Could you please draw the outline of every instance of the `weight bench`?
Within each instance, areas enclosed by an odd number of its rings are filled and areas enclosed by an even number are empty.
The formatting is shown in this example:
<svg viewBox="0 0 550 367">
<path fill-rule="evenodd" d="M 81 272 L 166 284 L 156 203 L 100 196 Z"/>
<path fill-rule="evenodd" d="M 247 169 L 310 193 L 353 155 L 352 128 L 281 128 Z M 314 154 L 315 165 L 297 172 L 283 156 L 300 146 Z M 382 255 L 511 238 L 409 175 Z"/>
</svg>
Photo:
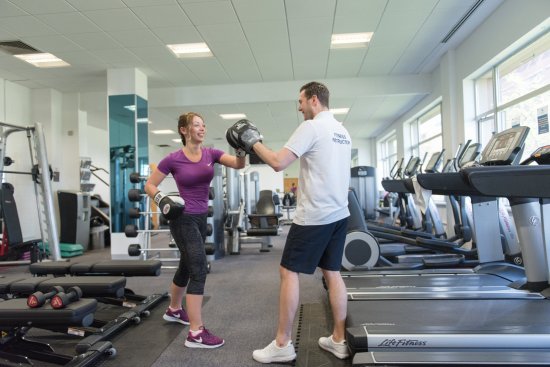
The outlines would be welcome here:
<svg viewBox="0 0 550 367">
<path fill-rule="evenodd" d="M 58 276 L 67 274 L 84 276 L 113 275 L 129 277 L 132 276 L 156 276 L 160 275 L 162 262 L 158 260 L 145 260 L 141 261 L 133 260 L 106 260 L 102 261 L 75 261 L 71 262 L 65 261 L 51 261 L 37 262 L 30 265 L 30 270 L 31 274 L 39 276 L 48 275 Z"/>
<path fill-rule="evenodd" d="M 89 327 L 94 321 L 94 315 L 97 305 L 97 301 L 93 299 L 81 299 L 71 303 L 61 309 L 53 309 L 48 302 L 40 308 L 28 308 L 25 298 L 0 301 L 0 328 L 2 332 L 2 342 L 0 346 L 0 363 L 4 366 L 10 366 L 33 365 L 33 360 L 66 366 L 76 367 L 93 366 L 106 356 L 112 356 L 117 354 L 110 341 L 100 341 L 79 352 L 75 355 L 59 354 L 48 343 L 26 339 L 26 334 L 33 327 L 57 331 L 66 331 L 68 327 Z"/>
<path fill-rule="evenodd" d="M 65 307 L 60 309 L 53 309 L 49 302 L 38 308 L 29 308 L 26 303 L 27 298 L 17 298 L 0 302 L 0 327 L 9 327 L 28 326 L 49 329 L 62 327 L 65 329 L 69 326 L 90 326 L 94 320 L 94 314 L 98 303 L 95 299 L 83 298 L 77 301 L 70 303 Z"/>
<path fill-rule="evenodd" d="M 119 276 L 63 276 L 57 277 L 47 276 L 36 277 L 16 276 L 0 277 L 0 295 L 7 297 L 17 297 L 4 302 L 0 302 L 0 326 L 19 328 L 29 326 L 61 332 L 67 332 L 68 327 L 85 337 L 74 347 L 77 353 L 84 354 L 100 345 L 107 339 L 131 324 L 139 324 L 141 316 L 146 316 L 150 313 L 149 309 L 155 306 L 165 297 L 167 293 L 150 295 L 146 297 L 128 294 L 125 288 L 127 278 Z M 93 297 L 97 299 L 82 299 L 70 304 L 65 308 L 54 311 L 48 303 L 39 308 L 31 309 L 26 305 L 26 297 L 36 291 L 49 292 L 53 286 L 60 286 L 66 289 L 75 286 L 81 287 L 83 297 Z M 123 306 L 119 315 L 113 319 L 107 320 L 99 320 L 94 315 L 99 301 L 105 303 Z M 105 353 L 114 353 L 112 348 L 106 348 Z M 0 359 L 2 354 L 2 348 L 0 344 Z M 93 323 L 96 327 L 89 327 Z"/>
<path fill-rule="evenodd" d="M 16 297 L 25 297 L 36 291 L 49 292 L 53 286 L 60 286 L 66 289 L 76 286 L 80 287 L 83 293 L 83 297 L 114 297 L 119 298 L 124 296 L 125 292 L 126 278 L 122 277 L 105 276 L 89 277 L 84 276 L 62 277 L 36 277 L 14 276 L 0 278 L 0 295 L 10 295 Z"/>
</svg>

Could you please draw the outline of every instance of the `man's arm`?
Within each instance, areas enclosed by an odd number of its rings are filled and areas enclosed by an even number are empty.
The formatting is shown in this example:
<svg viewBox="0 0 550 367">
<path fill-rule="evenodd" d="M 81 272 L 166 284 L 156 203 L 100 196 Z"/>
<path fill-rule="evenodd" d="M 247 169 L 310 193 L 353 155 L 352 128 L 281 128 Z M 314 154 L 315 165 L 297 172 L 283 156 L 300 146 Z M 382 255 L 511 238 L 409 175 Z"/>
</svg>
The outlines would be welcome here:
<svg viewBox="0 0 550 367">
<path fill-rule="evenodd" d="M 277 152 L 275 152 L 268 148 L 261 142 L 257 142 L 252 147 L 254 151 L 264 162 L 270 166 L 277 172 L 282 171 L 298 158 L 294 153 L 285 147 Z"/>
</svg>

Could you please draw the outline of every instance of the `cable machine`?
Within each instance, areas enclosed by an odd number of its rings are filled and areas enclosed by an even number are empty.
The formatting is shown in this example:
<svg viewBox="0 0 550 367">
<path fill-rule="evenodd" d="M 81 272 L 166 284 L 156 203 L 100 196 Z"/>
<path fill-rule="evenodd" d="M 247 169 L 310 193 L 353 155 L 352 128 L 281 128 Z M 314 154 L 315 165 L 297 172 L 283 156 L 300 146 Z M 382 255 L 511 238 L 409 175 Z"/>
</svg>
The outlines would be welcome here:
<svg viewBox="0 0 550 367">
<path fill-rule="evenodd" d="M 39 223 L 42 242 L 49 244 L 50 253 L 53 260 L 61 260 L 59 241 L 52 191 L 50 181 L 50 167 L 47 159 L 45 139 L 42 124 L 37 122 L 33 127 L 24 127 L 0 122 L 0 171 L 3 182 L 4 178 L 4 173 L 31 174 L 33 178 Z M 31 162 L 33 168 L 31 172 L 4 171 L 7 141 L 10 135 L 18 132 L 25 132 L 27 137 Z"/>
</svg>

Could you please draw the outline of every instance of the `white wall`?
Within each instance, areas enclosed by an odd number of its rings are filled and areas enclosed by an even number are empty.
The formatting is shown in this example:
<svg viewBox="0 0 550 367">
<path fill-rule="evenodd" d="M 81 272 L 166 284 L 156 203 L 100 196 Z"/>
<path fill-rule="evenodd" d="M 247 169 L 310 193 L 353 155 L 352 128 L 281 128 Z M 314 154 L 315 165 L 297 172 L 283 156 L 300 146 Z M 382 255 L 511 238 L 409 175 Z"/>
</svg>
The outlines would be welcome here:
<svg viewBox="0 0 550 367">
<path fill-rule="evenodd" d="M 18 214 L 21 225 L 22 234 L 24 240 L 40 238 L 39 222 L 37 212 L 36 199 L 33 182 L 30 175 L 20 174 L 12 174 L 6 173 L 4 176 L 6 182 L 10 183 L 15 186 L 14 197 L 17 204 Z M 4 81 L 4 97 L 0 103 L 4 105 L 0 109 L 4 111 L 3 122 L 10 124 L 21 126 L 32 126 L 31 119 L 31 94 L 30 89 L 8 81 Z M 5 168 L 6 170 L 26 172 L 31 172 L 32 165 L 28 142 L 25 132 L 16 132 L 7 137 L 6 144 L 6 156 L 10 156 L 15 162 L 10 166 Z"/>
<path fill-rule="evenodd" d="M 110 169 L 109 142 L 108 131 L 103 129 L 88 125 L 86 127 L 87 147 L 82 153 L 83 156 L 90 157 L 94 166 L 100 168 L 105 169 L 107 172 L 100 170 L 95 172 L 97 176 L 98 176 L 109 184 L 110 180 L 109 174 L 107 173 Z M 90 182 L 95 184 L 93 193 L 100 195 L 105 202 L 110 203 L 110 187 L 92 175 Z"/>
<path fill-rule="evenodd" d="M 474 94 L 472 78 L 483 72 L 514 50 L 527 43 L 543 30 L 550 28 L 550 1 L 544 0 L 521 1 L 507 0 L 461 44 L 457 48 L 446 53 L 443 57 L 438 68 L 432 73 L 432 92 L 378 136 L 382 137 L 395 128 L 397 135 L 397 157 L 404 157 L 403 124 L 418 116 L 441 99 L 442 103 L 443 145 L 447 152 L 447 158 L 454 153 L 459 143 L 469 139 L 475 138 L 474 121 Z M 451 223 L 450 213 L 447 213 L 447 220 Z"/>
<path fill-rule="evenodd" d="M 438 98 L 442 98 L 443 136 L 444 148 L 453 153 L 459 142 L 465 140 L 466 134 L 463 122 L 470 123 L 473 117 L 473 107 L 474 103 L 472 90 L 473 84 L 464 79 L 474 76 L 478 70 L 486 69 L 506 54 L 531 40 L 536 34 L 549 27 L 550 1 L 544 0 L 533 0 L 527 1 L 507 0 L 460 45 L 443 56 L 439 66 L 432 74 L 432 93 L 426 97 L 400 118 L 389 125 L 379 136 L 384 136 L 393 129 L 397 130 L 398 146 L 398 156 L 403 156 L 403 134 L 402 127 L 403 123 L 417 116 L 435 102 Z"/>
</svg>

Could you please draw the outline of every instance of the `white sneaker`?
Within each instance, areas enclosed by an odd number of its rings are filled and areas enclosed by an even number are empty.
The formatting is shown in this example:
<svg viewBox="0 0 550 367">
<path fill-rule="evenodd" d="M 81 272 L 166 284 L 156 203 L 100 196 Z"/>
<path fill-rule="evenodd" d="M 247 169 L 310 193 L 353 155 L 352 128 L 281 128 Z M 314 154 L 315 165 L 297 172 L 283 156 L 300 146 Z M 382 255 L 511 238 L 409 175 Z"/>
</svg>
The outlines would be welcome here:
<svg viewBox="0 0 550 367">
<path fill-rule="evenodd" d="M 321 337 L 318 342 L 319 346 L 323 349 L 331 353 L 340 359 L 345 359 L 349 357 L 349 351 L 347 346 L 347 342 L 345 340 L 339 343 L 336 343 L 331 335 L 328 337 Z"/>
<path fill-rule="evenodd" d="M 289 362 L 295 360 L 296 356 L 295 349 L 291 341 L 284 347 L 278 347 L 275 340 L 263 349 L 259 350 L 254 350 L 253 355 L 253 359 L 261 363 L 284 362 Z"/>
</svg>

